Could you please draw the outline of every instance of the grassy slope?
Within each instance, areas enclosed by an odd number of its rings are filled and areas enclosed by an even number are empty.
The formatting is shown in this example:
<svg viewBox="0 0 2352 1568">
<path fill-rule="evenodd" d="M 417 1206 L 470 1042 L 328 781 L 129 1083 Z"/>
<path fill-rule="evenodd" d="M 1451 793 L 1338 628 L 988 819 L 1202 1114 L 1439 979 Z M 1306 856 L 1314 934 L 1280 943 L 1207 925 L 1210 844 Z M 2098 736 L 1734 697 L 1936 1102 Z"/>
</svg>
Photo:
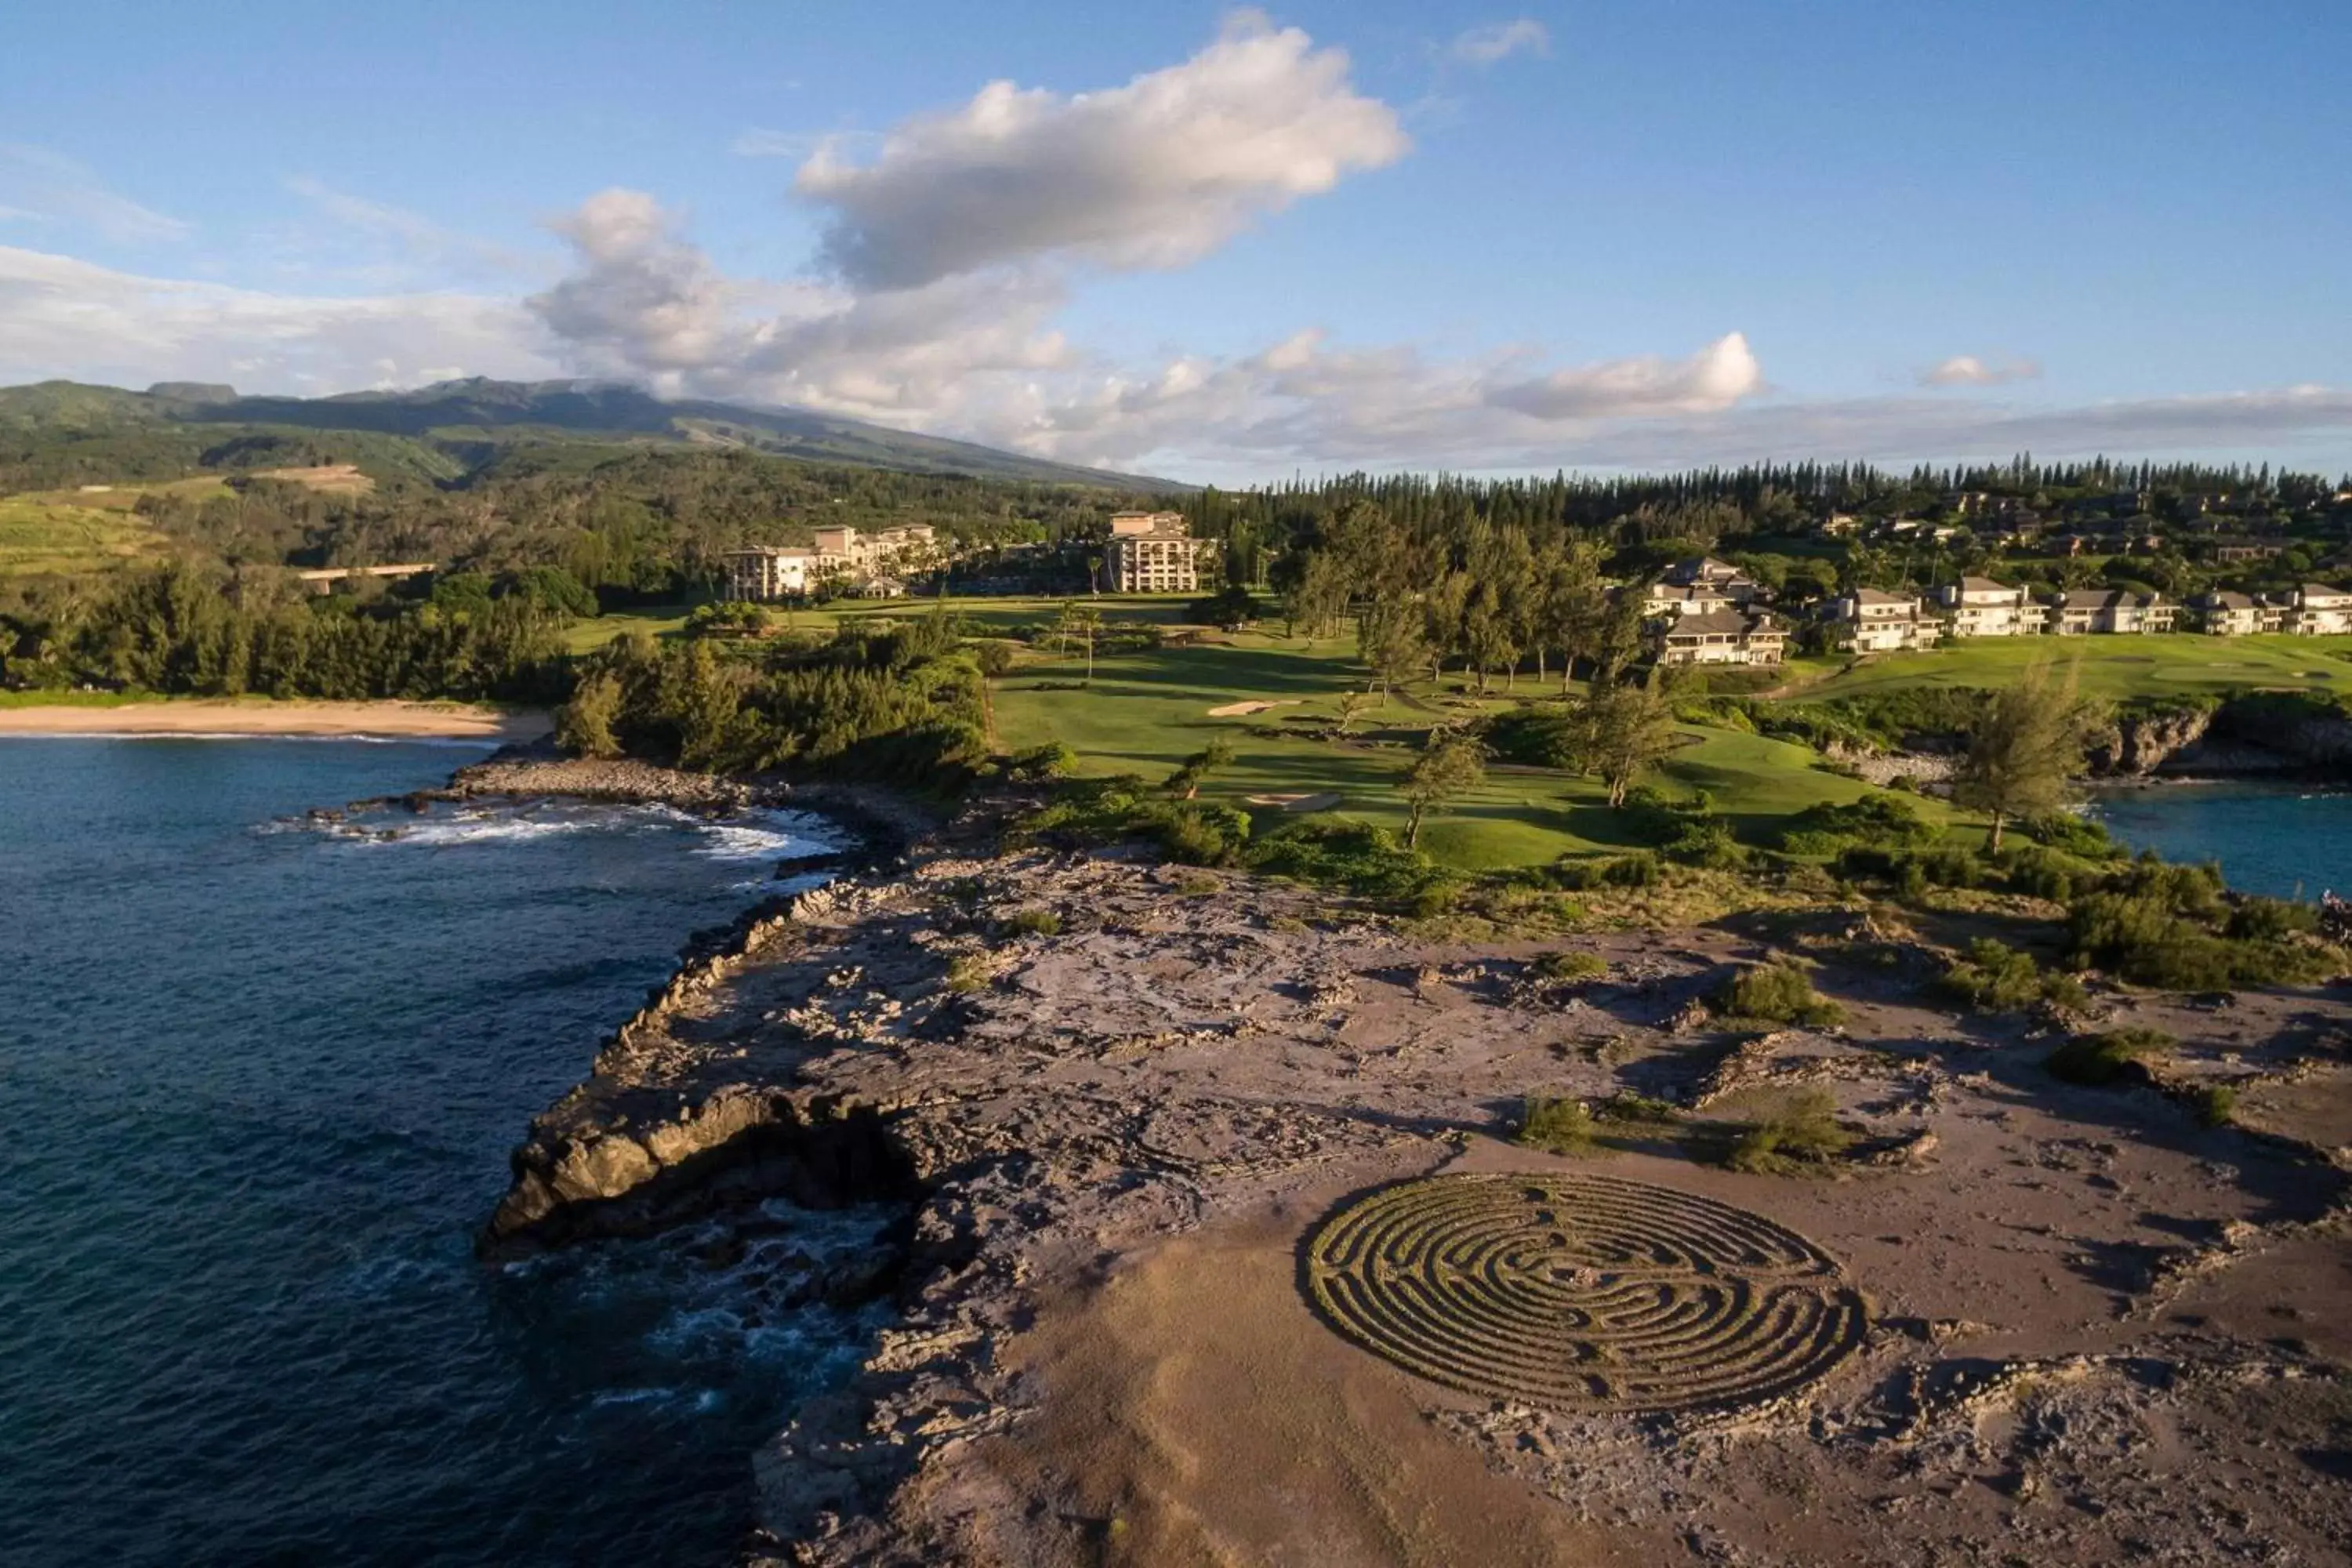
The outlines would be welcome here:
<svg viewBox="0 0 2352 1568">
<path fill-rule="evenodd" d="M 85 572 L 161 553 L 166 543 L 161 534 L 124 510 L 33 497 L 0 498 L 0 575 Z"/>
<path fill-rule="evenodd" d="M 2061 638 L 1973 639 L 1928 652 L 1877 656 L 1843 672 L 1835 661 L 1792 662 L 1792 695 L 1818 699 L 1931 686 L 1994 688 L 2010 683 L 2027 667 L 2040 661 L 2075 670 L 2083 695 L 2111 699 L 2264 689 L 2352 690 L 2352 637 L 2219 637 L 2179 634 L 2143 637 L 2105 636 Z"/>
</svg>

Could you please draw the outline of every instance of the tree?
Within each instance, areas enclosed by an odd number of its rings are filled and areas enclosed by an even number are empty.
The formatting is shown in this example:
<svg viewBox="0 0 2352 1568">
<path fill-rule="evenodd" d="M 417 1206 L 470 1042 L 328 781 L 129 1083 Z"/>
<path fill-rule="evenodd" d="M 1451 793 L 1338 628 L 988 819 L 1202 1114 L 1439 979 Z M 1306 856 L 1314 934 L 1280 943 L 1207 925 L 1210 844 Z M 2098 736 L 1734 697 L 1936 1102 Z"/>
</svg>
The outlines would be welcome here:
<svg viewBox="0 0 2352 1568">
<path fill-rule="evenodd" d="M 1339 701 L 1338 733 L 1343 737 L 1347 735 L 1359 717 L 1368 699 L 1368 693 L 1350 688 L 1342 694 Z"/>
<path fill-rule="evenodd" d="M 2062 681 L 2053 679 L 2048 665 L 2030 666 L 2012 686 L 1990 693 L 1969 732 L 1968 749 L 1953 779 L 1954 802 L 1991 815 L 1990 851 L 2000 853 L 2005 826 L 2010 818 L 2057 810 L 2065 804 L 2070 780 L 2083 769 L 2084 715 L 2072 672 Z"/>
<path fill-rule="evenodd" d="M 1095 669 L 1096 639 L 1103 625 L 1102 614 L 1090 605 L 1082 605 L 1071 601 L 1064 605 L 1056 627 L 1063 653 L 1066 654 L 1068 639 L 1074 636 L 1080 637 L 1085 644 L 1087 661 L 1087 679 L 1090 684 Z"/>
<path fill-rule="evenodd" d="M 1674 748 L 1673 718 L 1654 670 L 1651 681 L 1639 685 L 1605 685 L 1596 681 L 1587 700 L 1590 761 L 1607 786 L 1609 805 L 1619 809 L 1639 777 Z"/>
<path fill-rule="evenodd" d="M 1196 798 L 1201 787 L 1212 774 L 1232 765 L 1236 754 L 1232 743 L 1223 737 L 1210 742 L 1203 750 L 1190 756 L 1168 780 L 1166 786 L 1170 794 L 1187 801 Z"/>
<path fill-rule="evenodd" d="M 1410 809 L 1406 844 L 1408 848 L 1416 848 L 1425 816 L 1433 810 L 1441 810 L 1450 802 L 1479 785 L 1485 779 L 1484 750 L 1478 740 L 1459 731 L 1442 728 L 1431 731 L 1421 754 L 1402 777 L 1398 786 Z"/>
<path fill-rule="evenodd" d="M 1410 679 L 1429 659 L 1428 647 L 1423 631 L 1423 607 L 1405 596 L 1383 595 L 1373 601 L 1359 622 L 1359 655 L 1376 679 L 1383 708 L 1393 686 Z"/>
<path fill-rule="evenodd" d="M 600 759 L 618 756 L 624 751 L 614 728 L 622 710 L 624 693 L 620 681 L 611 673 L 600 670 L 583 677 L 570 700 L 559 712 L 556 734 L 558 744 L 577 756 Z"/>
</svg>

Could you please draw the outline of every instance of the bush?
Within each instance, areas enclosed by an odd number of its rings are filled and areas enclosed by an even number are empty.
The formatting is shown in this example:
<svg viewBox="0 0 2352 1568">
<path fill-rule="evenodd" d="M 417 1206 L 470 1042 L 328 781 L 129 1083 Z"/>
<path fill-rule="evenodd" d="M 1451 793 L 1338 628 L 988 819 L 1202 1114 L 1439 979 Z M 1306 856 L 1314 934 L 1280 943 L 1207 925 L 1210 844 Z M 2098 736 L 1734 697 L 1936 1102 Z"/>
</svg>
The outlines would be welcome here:
<svg viewBox="0 0 2352 1568">
<path fill-rule="evenodd" d="M 2114 841 L 2102 823 L 2094 818 L 2065 812 L 2056 812 L 2029 817 L 2018 824 L 2022 833 L 2036 843 L 2086 860 L 2111 861 L 2121 858 L 2127 852 Z"/>
<path fill-rule="evenodd" d="M 1252 844 L 1246 860 L 1253 869 L 1319 885 L 1343 888 L 1360 896 L 1387 900 L 1409 900 L 1438 874 L 1423 854 L 1404 848 L 1389 831 L 1365 823 L 1307 819 L 1284 824 Z"/>
<path fill-rule="evenodd" d="M 1737 973 L 1714 996 L 1717 1010 L 1728 1016 L 1777 1024 L 1827 1027 L 1843 1020 L 1843 1008 L 1817 994 L 1808 974 L 1791 963 L 1776 962 L 1748 967 Z"/>
<path fill-rule="evenodd" d="M 1593 1153 L 1598 1147 L 1594 1120 L 1589 1108 L 1579 1099 L 1529 1096 L 1525 1100 L 1520 1124 L 1514 1140 L 1520 1144 L 1557 1154 L 1580 1156 Z"/>
<path fill-rule="evenodd" d="M 947 973 L 945 984 L 950 991 L 959 994 L 971 994 L 986 988 L 992 974 L 987 960 L 982 955 L 964 954 L 952 960 Z"/>
<path fill-rule="evenodd" d="M 1011 933 L 1052 936 L 1059 934 L 1062 929 L 1061 918 L 1055 911 L 1037 910 L 1024 910 L 1015 912 L 1004 921 L 1005 929 Z"/>
<path fill-rule="evenodd" d="M 1596 954 L 1580 951 L 1566 951 L 1541 955 L 1528 963 L 1528 973 L 1538 978 L 1551 981 L 1573 982 L 1595 979 L 1606 974 L 1609 968 L 1607 962 Z"/>
<path fill-rule="evenodd" d="M 1005 640 L 989 639 L 971 644 L 976 663 L 982 675 L 991 679 L 1000 679 L 1011 671 L 1016 660 L 1016 650 L 1013 644 Z"/>
<path fill-rule="evenodd" d="M 2239 900 L 2230 910 L 2223 933 L 2231 939 L 2247 941 L 2279 941 L 2294 935 L 2317 933 L 2320 922 L 2317 910 L 2307 904 L 2251 895 Z"/>
<path fill-rule="evenodd" d="M 2105 967 L 2130 984 L 2168 990 L 2218 990 L 2238 985 L 2302 984 L 2322 978 L 2338 965 L 2326 950 L 2289 939 L 2232 938 L 2221 935 L 2179 911 L 2169 895 L 2181 891 L 2181 885 L 2159 885 L 2147 891 L 2103 891 L 2080 898 L 2070 907 L 2068 921 L 2078 963 Z M 2258 924 L 2274 917 L 2256 916 Z"/>
<path fill-rule="evenodd" d="M 1672 1124 L 1680 1120 L 1681 1110 L 1670 1101 L 1622 1090 L 1601 1101 L 1595 1111 L 1596 1117 L 1601 1121 L 1630 1126 L 1659 1126 Z"/>
<path fill-rule="evenodd" d="M 1825 1089 L 1809 1089 L 1791 1094 L 1779 1106 L 1736 1134 L 1722 1160 L 1730 1170 L 1759 1174 L 1787 1174 L 1803 1168 L 1822 1166 L 1848 1152 L 1854 1137 L 1836 1121 L 1834 1101 Z"/>
<path fill-rule="evenodd" d="M 2141 1028 L 2130 1028 L 2096 1035 L 2074 1037 L 2055 1049 L 2044 1061 L 2045 1068 L 2053 1076 L 2071 1083 L 2093 1086 L 2109 1086 L 2134 1070 L 2142 1058 L 2165 1052 L 2177 1044 L 2173 1037 L 2158 1031 Z"/>
<path fill-rule="evenodd" d="M 1009 771 L 1016 779 L 1035 782 L 1068 777 L 1076 771 L 1079 760 L 1075 751 L 1063 742 L 1055 741 L 1016 754 L 1009 762 Z"/>
<path fill-rule="evenodd" d="M 1147 819 L 1164 853 L 1173 861 L 1198 866 L 1223 866 L 1238 861 L 1247 843 L 1252 826 L 1246 814 L 1232 806 L 1189 802 L 1177 805 Z"/>
<path fill-rule="evenodd" d="M 1979 1012 L 2011 1010 L 2025 1007 L 2041 995 L 2041 974 L 2032 956 L 1988 937 L 1971 942 L 1966 958 L 1951 964 L 1942 981 L 1948 992 Z"/>
<path fill-rule="evenodd" d="M 1835 853 L 1836 847 L 1850 843 L 1888 847 L 1924 845 L 1940 837 L 1940 830 L 1926 820 L 1912 802 L 1885 795 L 1874 795 L 1845 804 L 1820 803 L 1790 816 L 1782 834 L 1783 847 L 1794 853 Z M 1829 848 L 1798 848 L 1794 839 L 1803 839 L 1810 845 L 1829 844 Z"/>
<path fill-rule="evenodd" d="M 2189 1107 L 2202 1126 L 2211 1128 L 2228 1125 L 2233 1121 L 2238 1097 L 2235 1089 L 2226 1085 L 2205 1085 L 2194 1089 L 2189 1097 Z"/>
</svg>

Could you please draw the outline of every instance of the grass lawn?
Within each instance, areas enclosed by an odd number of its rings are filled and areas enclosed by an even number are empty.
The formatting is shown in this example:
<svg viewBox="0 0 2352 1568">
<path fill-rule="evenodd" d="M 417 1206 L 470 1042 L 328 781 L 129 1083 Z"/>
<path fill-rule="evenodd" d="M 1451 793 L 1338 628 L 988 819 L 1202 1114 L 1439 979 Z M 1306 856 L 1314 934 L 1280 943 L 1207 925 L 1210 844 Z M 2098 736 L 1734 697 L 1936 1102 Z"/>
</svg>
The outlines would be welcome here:
<svg viewBox="0 0 2352 1568">
<path fill-rule="evenodd" d="M 1349 742 L 1261 731 L 1294 728 L 1289 720 L 1333 721 L 1341 693 L 1364 683 L 1350 638 L 1307 643 L 1247 632 L 1199 646 L 1105 657 L 1087 685 L 1081 656 L 1030 658 L 1000 684 L 994 699 L 999 744 L 1013 752 L 1061 740 L 1079 754 L 1082 772 L 1162 777 L 1218 735 L 1233 743 L 1237 759 L 1202 795 L 1253 810 L 1262 829 L 1283 818 L 1278 808 L 1250 806 L 1252 795 L 1333 793 L 1340 796 L 1338 812 L 1402 831 L 1408 816 L 1393 787 L 1430 724 L 1444 714 L 1498 706 L 1511 700 L 1491 695 L 1486 701 L 1423 689 L 1364 710 Z M 1423 844 L 1439 860 L 1471 870 L 1544 863 L 1564 855 L 1621 850 L 1631 844 L 1623 816 L 1609 808 L 1600 782 L 1540 769 L 1496 765 L 1483 786 L 1424 826 Z M 1873 786 L 1822 771 L 1810 749 L 1731 731 L 1685 726 L 1682 746 L 1662 768 L 1659 783 L 1672 794 L 1705 788 L 1744 837 L 1767 842 L 1782 816 L 1820 801 L 1847 801 L 1875 792 Z M 1214 717 L 1209 710 L 1245 700 L 1280 704 L 1257 714 Z M 1518 696 L 1535 698 L 1540 689 L 1523 679 Z"/>
<path fill-rule="evenodd" d="M 0 575 L 79 573 L 161 554 L 165 547 L 164 536 L 128 511 L 69 503 L 40 497 L 20 496 L 0 499 Z"/>
<path fill-rule="evenodd" d="M 1874 656 L 1847 669 L 1840 660 L 1791 660 L 1790 696 L 1813 700 L 1934 686 L 1987 688 L 2009 685 L 2030 665 L 2045 661 L 2060 671 L 2074 670 L 2083 695 L 2105 699 L 2226 692 L 2256 689 L 2352 691 L 2352 637 L 2254 636 L 2230 637 L 2176 634 L 1970 639 L 1930 651 Z"/>
</svg>

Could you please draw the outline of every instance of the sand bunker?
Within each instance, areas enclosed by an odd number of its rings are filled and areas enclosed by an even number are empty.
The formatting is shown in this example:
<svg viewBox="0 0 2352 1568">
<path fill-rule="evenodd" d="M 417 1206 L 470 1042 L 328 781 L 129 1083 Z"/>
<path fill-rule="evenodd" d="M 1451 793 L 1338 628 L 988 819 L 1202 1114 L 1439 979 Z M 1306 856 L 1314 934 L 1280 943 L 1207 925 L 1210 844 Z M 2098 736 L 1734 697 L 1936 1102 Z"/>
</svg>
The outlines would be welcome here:
<svg viewBox="0 0 2352 1568">
<path fill-rule="evenodd" d="M 1206 713 L 1211 717 L 1236 717 L 1251 715 L 1282 706 L 1298 705 L 1302 700 L 1244 700 L 1210 709 Z"/>
<path fill-rule="evenodd" d="M 1861 1343 L 1866 1326 L 1861 1296 L 1843 1283 L 1836 1262 L 1800 1236 L 1738 1208 L 1668 1189 L 1595 1176 L 1447 1175 L 1383 1188 L 1341 1209 L 1317 1232 L 1307 1253 L 1307 1282 L 1317 1302 L 1342 1333 L 1410 1372 L 1467 1392 L 1556 1411 L 1660 1411 L 1742 1404 L 1783 1394 L 1821 1376 Z"/>
<path fill-rule="evenodd" d="M 1306 813 L 1331 809 L 1340 803 L 1341 796 L 1335 792 L 1315 793 L 1279 793 L 1255 795 L 1245 797 L 1246 804 L 1255 806 L 1275 808 L 1292 813 Z"/>
</svg>

